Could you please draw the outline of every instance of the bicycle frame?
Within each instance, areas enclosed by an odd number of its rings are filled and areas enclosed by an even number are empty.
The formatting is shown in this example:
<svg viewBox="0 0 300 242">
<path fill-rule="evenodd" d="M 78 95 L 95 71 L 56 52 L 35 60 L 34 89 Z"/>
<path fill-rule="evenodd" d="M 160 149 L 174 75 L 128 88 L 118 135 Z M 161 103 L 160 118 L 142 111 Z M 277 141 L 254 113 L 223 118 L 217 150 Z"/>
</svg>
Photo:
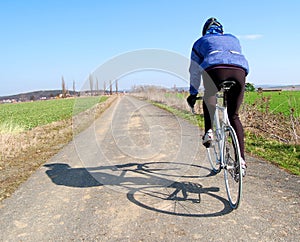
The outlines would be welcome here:
<svg viewBox="0 0 300 242">
<path fill-rule="evenodd" d="M 219 161 L 219 168 L 215 168 L 213 165 L 213 169 L 216 173 L 223 169 L 224 171 L 224 176 L 227 194 L 229 199 L 230 206 L 235 209 L 238 207 L 241 195 L 242 185 L 242 177 L 236 176 L 236 165 L 232 161 L 231 155 L 227 153 L 229 151 L 227 145 L 229 144 L 226 142 L 228 133 L 231 133 L 231 137 L 235 147 L 235 155 L 237 158 L 239 164 L 241 158 L 240 150 L 236 134 L 230 123 L 228 116 L 227 110 L 226 99 L 222 101 L 225 101 L 222 106 L 218 104 L 218 100 L 219 96 L 217 96 L 217 102 L 216 106 L 214 119 L 215 127 L 215 146 L 213 149 L 215 154 L 216 162 Z M 238 194 L 236 197 L 236 191 L 232 193 L 232 189 L 234 190 L 236 186 L 231 183 L 232 179 L 239 183 L 238 187 Z M 238 173 L 241 174 L 240 164 Z M 209 151 L 208 150 L 208 154 L 211 155 Z M 211 163 L 211 158 L 213 157 L 209 157 Z"/>
<path fill-rule="evenodd" d="M 219 161 L 222 168 L 224 168 L 224 142 L 221 141 L 223 141 L 225 132 L 224 132 L 226 127 L 230 125 L 227 112 L 227 106 L 220 106 L 217 101 L 215 112 L 214 121 L 215 119 L 216 131 L 216 138 L 218 146 L 220 153 L 220 161 Z M 220 111 L 222 116 L 220 120 L 219 112 Z M 220 96 L 216 96 L 217 100 L 221 97 Z"/>
<path fill-rule="evenodd" d="M 219 173 L 223 168 L 226 189 L 230 205 L 235 210 L 239 205 L 242 189 L 242 179 L 241 156 L 239 142 L 235 131 L 231 125 L 229 119 L 227 111 L 227 99 L 228 91 L 234 83 L 233 81 L 224 81 L 222 89 L 223 91 L 223 96 L 216 95 L 216 104 L 214 116 L 214 123 L 212 128 L 214 132 L 215 137 L 212 141 L 209 146 L 206 146 L 206 148 L 210 164 L 214 173 Z M 223 105 L 219 103 L 221 98 L 223 101 Z"/>
</svg>

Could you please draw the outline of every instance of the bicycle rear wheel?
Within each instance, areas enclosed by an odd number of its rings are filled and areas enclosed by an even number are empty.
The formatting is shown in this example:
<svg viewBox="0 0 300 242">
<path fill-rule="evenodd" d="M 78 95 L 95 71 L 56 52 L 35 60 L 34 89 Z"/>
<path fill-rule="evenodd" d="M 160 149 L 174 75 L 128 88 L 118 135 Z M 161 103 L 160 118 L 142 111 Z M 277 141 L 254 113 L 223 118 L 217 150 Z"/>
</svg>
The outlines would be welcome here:
<svg viewBox="0 0 300 242">
<path fill-rule="evenodd" d="M 242 171 L 240 161 L 241 163 L 240 156 L 240 152 L 237 138 L 236 134 L 234 130 L 231 126 L 227 126 L 225 130 L 225 134 L 223 147 L 224 161 L 224 172 L 225 184 L 229 202 L 231 207 L 235 209 L 239 206 L 242 190 Z"/>
</svg>

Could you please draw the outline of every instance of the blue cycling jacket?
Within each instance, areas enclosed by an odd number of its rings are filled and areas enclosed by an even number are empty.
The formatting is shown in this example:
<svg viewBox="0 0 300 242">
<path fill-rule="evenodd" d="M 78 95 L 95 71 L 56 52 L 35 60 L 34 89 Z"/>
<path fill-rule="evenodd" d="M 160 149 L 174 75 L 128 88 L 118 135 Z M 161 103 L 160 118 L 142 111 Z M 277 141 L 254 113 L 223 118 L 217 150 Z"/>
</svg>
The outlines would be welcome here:
<svg viewBox="0 0 300 242">
<path fill-rule="evenodd" d="M 206 34 L 195 42 L 192 49 L 191 58 L 191 62 L 189 70 L 190 74 L 190 94 L 197 94 L 201 79 L 201 75 L 202 71 L 210 67 L 218 65 L 231 65 L 243 68 L 247 75 L 249 72 L 249 68 L 248 63 L 246 59 L 242 53 L 241 47 L 238 39 L 234 36 L 230 34 Z"/>
</svg>

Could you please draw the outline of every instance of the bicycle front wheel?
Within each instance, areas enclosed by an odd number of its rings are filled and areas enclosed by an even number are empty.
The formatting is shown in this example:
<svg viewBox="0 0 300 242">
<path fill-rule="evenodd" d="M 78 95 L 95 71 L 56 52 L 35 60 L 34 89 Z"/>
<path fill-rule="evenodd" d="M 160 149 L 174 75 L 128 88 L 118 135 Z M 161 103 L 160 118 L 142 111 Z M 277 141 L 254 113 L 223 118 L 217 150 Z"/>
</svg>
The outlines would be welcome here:
<svg viewBox="0 0 300 242">
<path fill-rule="evenodd" d="M 242 174 L 240 154 L 239 146 L 236 134 L 234 130 L 231 126 L 227 126 L 225 130 L 224 142 L 223 146 L 224 164 L 224 172 L 225 184 L 229 202 L 231 207 L 236 210 L 240 202 L 242 190 Z"/>
<path fill-rule="evenodd" d="M 221 158 L 221 140 L 220 129 L 217 129 L 215 124 L 214 123 L 213 132 L 213 137 L 214 137 L 209 147 L 206 148 L 208 156 L 209 161 L 213 172 L 215 173 L 219 173 L 221 169 L 221 164 L 220 166 Z"/>
</svg>

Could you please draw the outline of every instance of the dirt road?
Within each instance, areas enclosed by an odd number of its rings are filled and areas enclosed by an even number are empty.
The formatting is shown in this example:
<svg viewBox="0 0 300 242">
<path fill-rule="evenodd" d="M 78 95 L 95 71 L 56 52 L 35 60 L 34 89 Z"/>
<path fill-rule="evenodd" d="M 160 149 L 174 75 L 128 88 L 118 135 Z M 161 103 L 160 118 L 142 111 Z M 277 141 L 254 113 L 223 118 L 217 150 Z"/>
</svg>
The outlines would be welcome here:
<svg viewBox="0 0 300 242">
<path fill-rule="evenodd" d="M 211 175 L 204 148 L 199 143 L 200 132 L 197 127 L 149 104 L 127 96 L 122 96 L 89 128 L 76 136 L 72 142 L 42 167 L 9 198 L 3 201 L 0 207 L 0 241 L 176 241 L 300 241 L 300 177 L 291 175 L 266 162 L 247 157 L 249 167 L 243 186 L 242 205 L 236 210 L 232 210 L 228 204 L 223 178 L 223 174 Z"/>
</svg>

